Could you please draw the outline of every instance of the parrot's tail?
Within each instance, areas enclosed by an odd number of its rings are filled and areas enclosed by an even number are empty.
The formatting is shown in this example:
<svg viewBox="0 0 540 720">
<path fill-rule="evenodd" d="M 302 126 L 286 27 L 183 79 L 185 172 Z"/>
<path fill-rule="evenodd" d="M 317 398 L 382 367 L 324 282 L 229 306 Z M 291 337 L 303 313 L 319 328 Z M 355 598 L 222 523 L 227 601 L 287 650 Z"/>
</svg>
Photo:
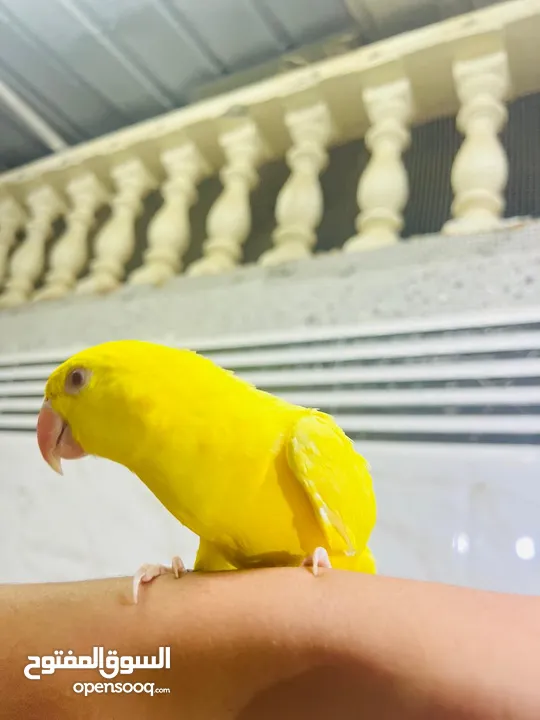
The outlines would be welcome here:
<svg viewBox="0 0 540 720">
<path fill-rule="evenodd" d="M 360 555 L 350 556 L 341 555 L 337 556 L 335 555 L 331 557 L 332 568 L 366 573 L 369 574 L 377 574 L 377 566 L 373 555 L 370 549 L 367 547 Z"/>
</svg>

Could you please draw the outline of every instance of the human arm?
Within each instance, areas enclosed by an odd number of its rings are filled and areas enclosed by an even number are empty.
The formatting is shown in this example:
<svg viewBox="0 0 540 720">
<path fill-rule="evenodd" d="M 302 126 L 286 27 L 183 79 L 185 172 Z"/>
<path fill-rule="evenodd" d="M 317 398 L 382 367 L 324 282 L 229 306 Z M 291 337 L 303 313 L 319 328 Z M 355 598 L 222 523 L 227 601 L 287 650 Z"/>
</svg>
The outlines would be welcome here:
<svg viewBox="0 0 540 720">
<path fill-rule="evenodd" d="M 124 578 L 76 583 L 0 586 L 0 717 L 5 718 L 146 718 L 185 718 L 189 720 L 264 720 L 277 717 L 304 720 L 364 718 L 503 720 L 536 720 L 540 715 L 540 604 L 537 598 L 480 592 L 448 586 L 329 570 L 316 577 L 302 569 L 276 569 L 210 574 L 191 573 L 179 580 L 166 575 L 145 589 L 138 605 L 130 604 L 131 579 Z M 171 688 L 170 695 L 92 693 L 87 698 L 72 691 L 74 682 L 105 682 L 95 670 L 64 670 L 31 682 L 22 674 L 28 655 L 50 655 L 53 649 L 73 649 L 76 654 L 89 654 L 95 645 L 118 650 L 120 655 L 154 655 L 160 645 L 171 646 L 171 670 L 142 670 L 114 679 Z"/>
</svg>

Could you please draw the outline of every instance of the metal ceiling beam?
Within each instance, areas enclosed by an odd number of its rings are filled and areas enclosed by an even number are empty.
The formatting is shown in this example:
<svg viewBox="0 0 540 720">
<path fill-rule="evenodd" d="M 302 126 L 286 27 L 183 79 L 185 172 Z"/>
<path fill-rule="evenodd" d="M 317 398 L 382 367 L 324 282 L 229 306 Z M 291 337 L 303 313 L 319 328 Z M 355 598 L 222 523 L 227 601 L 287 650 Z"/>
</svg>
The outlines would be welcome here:
<svg viewBox="0 0 540 720">
<path fill-rule="evenodd" d="M 37 112 L 10 87 L 5 82 L 0 79 L 0 102 L 3 102 L 25 125 L 30 130 L 50 149 L 56 152 L 66 149 L 69 145 Z"/>
</svg>

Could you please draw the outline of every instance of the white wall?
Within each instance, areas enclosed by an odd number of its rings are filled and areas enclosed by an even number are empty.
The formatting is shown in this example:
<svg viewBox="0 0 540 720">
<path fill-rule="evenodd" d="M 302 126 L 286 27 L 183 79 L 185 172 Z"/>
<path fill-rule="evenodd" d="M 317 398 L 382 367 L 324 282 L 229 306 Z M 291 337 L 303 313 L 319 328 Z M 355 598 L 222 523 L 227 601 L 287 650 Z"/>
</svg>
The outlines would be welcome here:
<svg viewBox="0 0 540 720">
<path fill-rule="evenodd" d="M 33 435 L 0 435 L 0 504 L 4 518 L 0 526 L 0 582 L 19 582 L 77 580 L 134 573 L 143 562 L 169 562 L 173 554 L 184 554 L 187 561 L 193 561 L 198 539 L 180 526 L 138 479 L 120 465 L 92 457 L 65 463 L 64 477 L 57 475 L 43 462 Z"/>
<path fill-rule="evenodd" d="M 469 585 L 482 588 L 540 594 L 540 449 L 466 446 L 419 446 L 412 444 L 367 443 L 362 449 L 372 465 L 379 501 L 380 519 L 374 537 L 373 547 L 383 574 Z M 93 458 L 65 463 L 65 476 L 57 476 L 43 463 L 33 436 L 0 436 L 0 503 L 3 518 L 0 528 L 0 582 L 22 582 L 76 580 L 133 573 L 142 562 L 168 562 L 172 554 L 180 554 L 192 564 L 198 540 L 178 524 L 136 477 L 115 464 Z"/>
</svg>

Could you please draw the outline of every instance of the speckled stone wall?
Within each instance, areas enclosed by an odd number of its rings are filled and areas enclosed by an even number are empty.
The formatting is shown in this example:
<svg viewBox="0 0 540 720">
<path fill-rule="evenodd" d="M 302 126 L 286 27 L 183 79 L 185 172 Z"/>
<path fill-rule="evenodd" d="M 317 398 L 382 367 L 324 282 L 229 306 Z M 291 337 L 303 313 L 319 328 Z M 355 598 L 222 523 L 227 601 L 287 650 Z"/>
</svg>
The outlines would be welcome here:
<svg viewBox="0 0 540 720">
<path fill-rule="evenodd" d="M 165 341 L 179 341 L 275 330 L 287 330 L 313 325 L 348 324 L 394 318 L 424 317 L 478 310 L 526 306 L 540 303 L 540 222 L 532 221 L 527 224 L 479 237 L 425 237 L 391 247 L 359 255 L 325 254 L 313 259 L 270 270 L 249 266 L 219 277 L 191 278 L 180 276 L 161 289 L 125 288 L 108 297 L 88 298 L 69 297 L 61 301 L 27 306 L 0 313 L 0 353 L 62 348 L 128 337 Z"/>
</svg>

